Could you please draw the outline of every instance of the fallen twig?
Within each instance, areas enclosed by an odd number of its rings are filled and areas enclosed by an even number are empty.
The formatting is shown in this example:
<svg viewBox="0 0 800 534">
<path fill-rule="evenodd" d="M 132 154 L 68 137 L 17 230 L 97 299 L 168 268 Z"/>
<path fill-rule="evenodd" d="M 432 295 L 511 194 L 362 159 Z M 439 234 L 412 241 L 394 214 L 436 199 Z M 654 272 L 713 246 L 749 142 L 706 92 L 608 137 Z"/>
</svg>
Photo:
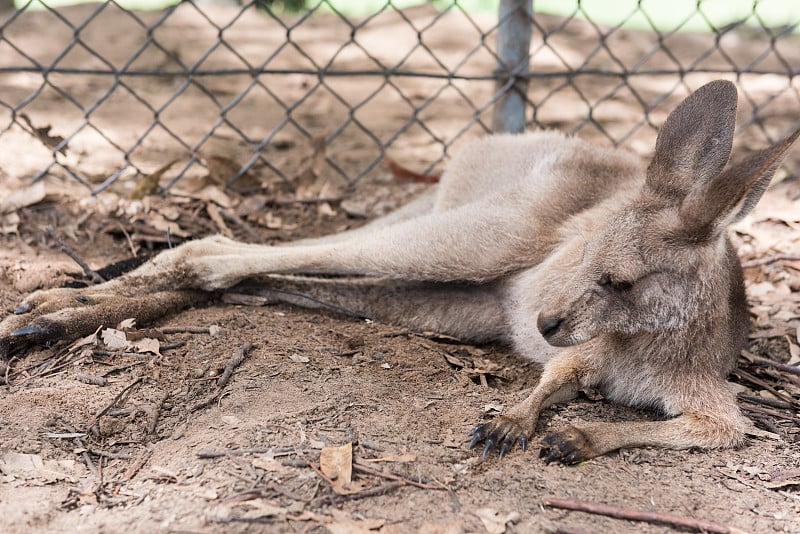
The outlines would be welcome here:
<svg viewBox="0 0 800 534">
<path fill-rule="evenodd" d="M 621 519 L 654 523 L 660 523 L 692 529 L 700 531 L 718 534 L 746 534 L 743 530 L 711 521 L 680 516 L 676 514 L 638 510 L 597 503 L 592 503 L 575 499 L 563 499 L 549 498 L 544 500 L 544 505 L 556 508 L 579 511 Z"/>
<path fill-rule="evenodd" d="M 736 396 L 741 400 L 753 404 L 760 404 L 780 409 L 792 409 L 793 405 L 785 401 L 741 393 Z"/>
<path fill-rule="evenodd" d="M 791 421 L 800 424 L 800 417 L 795 416 L 788 414 L 779 412 L 775 410 L 754 404 L 750 403 L 750 406 L 743 406 L 742 408 L 747 411 L 768 415 L 779 419 Z"/>
<path fill-rule="evenodd" d="M 354 461 L 353 464 L 353 469 L 360 472 L 383 478 L 388 480 L 395 481 L 423 489 L 436 490 L 446 490 L 446 487 L 439 485 L 433 485 L 415 481 L 413 480 L 389 473 L 387 473 L 377 470 Z"/>
<path fill-rule="evenodd" d="M 78 255 L 56 232 L 52 226 L 48 226 L 46 230 L 49 236 L 55 240 L 60 246 L 62 252 L 66 254 L 78 264 L 93 284 L 99 284 L 105 282 L 105 279 L 92 269 Z"/>
<path fill-rule="evenodd" d="M 732 372 L 735 375 L 751 383 L 759 386 L 767 390 L 777 398 L 794 406 L 798 406 L 798 403 L 791 397 L 786 394 L 775 389 L 772 385 L 740 368 L 739 368 Z"/>
<path fill-rule="evenodd" d="M 349 198 L 353 194 L 347 194 L 336 197 L 304 198 L 276 199 L 271 199 L 267 200 L 267 204 L 278 206 L 287 206 L 299 204 L 318 204 L 327 203 L 336 204 Z"/>
<path fill-rule="evenodd" d="M 773 255 L 767 256 L 742 263 L 742 268 L 745 269 L 752 268 L 780 261 L 796 261 L 800 260 L 800 256 L 794 255 L 792 254 L 781 253 Z"/>
<path fill-rule="evenodd" d="M 108 379 L 104 377 L 86 374 L 76 374 L 75 377 L 78 381 L 91 385 L 102 386 L 106 386 L 108 383 Z"/>
<path fill-rule="evenodd" d="M 147 421 L 147 434 L 150 435 L 154 434 L 160 417 L 160 413 L 164 403 L 169 398 L 170 394 L 169 392 L 162 393 L 154 404 L 145 409 Z"/>
<path fill-rule="evenodd" d="M 213 403 L 219 398 L 230 379 L 234 370 L 243 362 L 249 352 L 253 347 L 253 343 L 246 343 L 240 347 L 234 355 L 228 361 L 225 366 L 222 374 L 217 381 L 216 388 L 208 397 L 189 407 L 189 411 L 193 412 L 203 408 Z"/>
<path fill-rule="evenodd" d="M 800 376 L 800 367 L 796 367 L 791 365 L 783 364 L 766 358 L 762 358 L 754 355 L 749 355 L 747 359 L 752 359 L 752 363 L 770 367 L 796 375 Z"/>
<path fill-rule="evenodd" d="M 228 361 L 225 366 L 222 374 L 217 382 L 217 387 L 221 389 L 227 385 L 231 377 L 234 370 L 243 362 L 247 355 L 247 354 L 253 347 L 253 343 L 246 343 L 240 347 L 234 355 Z"/>
<path fill-rule="evenodd" d="M 177 334 L 181 333 L 198 334 L 211 334 L 211 326 L 205 327 L 184 326 L 182 327 L 169 327 L 159 328 L 158 331 L 163 334 Z"/>
<path fill-rule="evenodd" d="M 146 451 L 138 457 L 125 472 L 122 476 L 120 480 L 122 482 L 127 482 L 131 480 L 146 463 L 152 455 L 152 451 Z"/>
<path fill-rule="evenodd" d="M 111 459 L 132 459 L 131 455 L 127 453 L 115 453 L 101 450 L 93 449 L 89 449 L 88 452 L 96 456 Z"/>
<path fill-rule="evenodd" d="M 223 449 L 219 450 L 215 449 L 203 449 L 197 452 L 196 454 L 198 458 L 208 459 L 229 456 L 240 456 L 252 454 L 271 454 L 274 456 L 284 456 L 294 453 L 296 449 L 295 447 L 279 447 L 275 448 L 259 448 L 237 449 Z"/>
<path fill-rule="evenodd" d="M 318 498 L 313 501 L 315 505 L 340 503 L 349 500 L 357 500 L 384 494 L 394 490 L 409 485 L 404 481 L 394 481 L 382 485 L 363 490 L 358 492 L 345 495 L 329 495 Z"/>
<path fill-rule="evenodd" d="M 120 391 L 112 400 L 108 405 L 90 419 L 90 423 L 87 427 L 87 432 L 92 432 L 94 431 L 99 420 L 102 417 L 122 399 L 131 389 L 142 381 L 143 377 L 140 376 L 127 386 Z"/>
</svg>

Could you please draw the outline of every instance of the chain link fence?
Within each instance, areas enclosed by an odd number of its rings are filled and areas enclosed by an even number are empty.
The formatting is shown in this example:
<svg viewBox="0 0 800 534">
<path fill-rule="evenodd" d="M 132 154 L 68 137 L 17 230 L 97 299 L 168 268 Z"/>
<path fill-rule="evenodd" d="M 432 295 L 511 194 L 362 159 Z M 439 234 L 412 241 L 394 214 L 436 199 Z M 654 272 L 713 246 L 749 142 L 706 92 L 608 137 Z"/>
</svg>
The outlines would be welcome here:
<svg viewBox="0 0 800 534">
<path fill-rule="evenodd" d="M 155 176 L 165 190 L 189 176 L 213 175 L 222 182 L 260 186 L 270 180 L 286 182 L 301 179 L 300 170 L 308 167 L 348 188 L 377 171 L 387 156 L 424 173 L 436 172 L 463 140 L 498 130 L 516 131 L 534 127 L 557 128 L 645 153 L 652 149 L 656 128 L 680 99 L 711 78 L 736 80 L 741 93 L 740 137 L 746 148 L 756 148 L 797 126 L 800 104 L 800 43 L 797 18 L 777 25 L 762 15 L 767 1 L 753 1 L 744 15 L 720 26 L 702 0 L 684 17 L 665 28 L 650 7 L 664 2 L 630 1 L 611 26 L 596 21 L 597 6 L 614 4 L 605 0 L 561 2 L 572 7 L 564 16 L 540 13 L 536 1 L 501 0 L 494 14 L 469 11 L 457 0 L 403 8 L 388 0 L 363 15 L 342 10 L 345 2 L 309 0 L 301 10 L 291 13 L 281 2 L 266 0 L 219 4 L 184 1 L 158 11 L 131 11 L 112 1 L 55 8 L 45 2 L 28 2 L 0 14 L 0 173 L 34 181 L 48 174 L 69 175 L 96 193 L 110 187 L 130 187 L 143 176 Z M 627 28 L 635 20 L 640 29 Z"/>
</svg>

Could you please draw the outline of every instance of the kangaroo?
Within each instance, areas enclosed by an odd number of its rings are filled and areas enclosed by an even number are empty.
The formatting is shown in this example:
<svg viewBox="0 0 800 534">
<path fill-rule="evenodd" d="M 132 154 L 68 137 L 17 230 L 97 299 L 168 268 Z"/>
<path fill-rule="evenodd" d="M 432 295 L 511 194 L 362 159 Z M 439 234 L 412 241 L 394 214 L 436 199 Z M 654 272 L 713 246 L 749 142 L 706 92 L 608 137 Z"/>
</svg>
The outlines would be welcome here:
<svg viewBox="0 0 800 534">
<path fill-rule="evenodd" d="M 501 457 L 518 444 L 525 451 L 543 407 L 575 397 L 580 387 L 598 387 L 610 401 L 657 410 L 669 419 L 655 421 L 582 424 L 543 436 L 540 457 L 571 465 L 623 447 L 653 446 L 677 449 L 733 447 L 742 442 L 747 424 L 725 382 L 746 340 L 749 327 L 741 265 L 725 230 L 755 207 L 782 158 L 800 131 L 726 168 L 732 148 L 737 98 L 734 84 L 715 80 L 690 95 L 669 115 L 657 137 L 654 155 L 647 167 L 633 154 L 548 131 L 514 135 L 496 135 L 477 141 L 450 162 L 439 184 L 406 206 L 357 230 L 278 246 L 244 244 L 219 236 L 192 241 L 165 252 L 119 278 L 85 289 L 56 288 L 34 292 L 0 326 L 0 354 L 5 357 L 32 344 L 81 336 L 131 316 L 145 323 L 223 291 L 248 291 L 309 308 L 328 303 L 380 321 L 445 333 L 473 342 L 506 341 L 525 357 L 545 364 L 540 382 L 522 403 L 472 430 L 470 448 L 482 442 L 484 456 L 495 447 Z"/>
</svg>

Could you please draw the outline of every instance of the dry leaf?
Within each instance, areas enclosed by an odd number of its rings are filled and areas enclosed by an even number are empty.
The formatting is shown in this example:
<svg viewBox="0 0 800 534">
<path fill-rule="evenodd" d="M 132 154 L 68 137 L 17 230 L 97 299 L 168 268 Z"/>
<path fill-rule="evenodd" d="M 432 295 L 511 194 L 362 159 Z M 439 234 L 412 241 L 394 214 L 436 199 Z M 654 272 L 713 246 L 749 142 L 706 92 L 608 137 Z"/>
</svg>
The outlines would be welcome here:
<svg viewBox="0 0 800 534">
<path fill-rule="evenodd" d="M 415 183 L 438 183 L 440 179 L 440 175 L 436 174 L 426 175 L 418 173 L 400 165 L 388 157 L 383 160 L 395 179 L 414 182 Z"/>
<path fill-rule="evenodd" d="M 352 482 L 352 443 L 348 443 L 338 447 L 323 447 L 320 456 L 320 469 L 324 475 L 332 481 L 332 488 L 337 494 L 344 495 L 356 493 L 360 490 L 360 486 Z"/>
<path fill-rule="evenodd" d="M 295 353 L 292 354 L 288 357 L 293 361 L 297 363 L 307 363 L 311 360 L 309 358 Z"/>
<path fill-rule="evenodd" d="M 83 464 L 77 463 L 73 460 L 43 460 L 40 455 L 14 452 L 7 452 L 0 455 L 0 472 L 7 476 L 11 476 L 21 479 L 36 479 L 45 482 L 53 482 L 59 480 L 67 480 L 74 481 L 83 471 Z"/>
<path fill-rule="evenodd" d="M 153 212 L 144 220 L 147 224 L 156 230 L 165 233 L 169 232 L 171 235 L 186 238 L 192 235 L 175 222 L 169 221 L 157 212 Z"/>
<path fill-rule="evenodd" d="M 134 328 L 136 323 L 136 319 L 134 318 L 123 319 L 117 326 L 116 329 L 126 331 Z"/>
<path fill-rule="evenodd" d="M 161 356 L 160 351 L 160 343 L 157 339 L 151 338 L 143 338 L 130 343 L 131 346 L 136 348 L 138 353 L 151 353 L 157 356 Z"/>
<path fill-rule="evenodd" d="M 505 534 L 508 522 L 515 523 L 520 520 L 520 514 L 517 512 L 511 512 L 504 514 L 490 508 L 480 508 L 473 513 L 480 519 L 489 534 Z"/>
<path fill-rule="evenodd" d="M 379 529 L 385 525 L 386 520 L 378 518 L 370 518 L 357 520 L 348 516 L 347 512 L 341 511 L 334 508 L 330 511 L 334 517 L 333 521 L 324 525 L 332 534 L 373 534 L 373 531 Z"/>
<path fill-rule="evenodd" d="M 179 160 L 175 159 L 163 165 L 154 172 L 139 179 L 131 193 L 130 198 L 135 199 L 141 199 L 147 196 L 155 194 L 158 190 L 160 180 L 166 172 L 176 164 Z"/>
<path fill-rule="evenodd" d="M 0 234 L 4 235 L 8 235 L 17 234 L 19 230 L 19 226 L 20 220 L 19 216 L 16 212 L 12 212 L 5 215 L 0 215 Z"/>
<path fill-rule="evenodd" d="M 53 126 L 48 125 L 43 127 L 36 127 L 26 113 L 20 113 L 19 117 L 25 121 L 28 126 L 32 131 L 28 132 L 38 139 L 46 148 L 54 149 L 65 140 L 62 136 L 49 135 Z M 66 151 L 69 145 L 65 144 L 58 150 L 62 155 L 66 155 Z"/>
<path fill-rule="evenodd" d="M 272 212 L 267 212 L 263 225 L 264 226 L 269 229 L 281 229 L 283 225 L 282 218 L 274 215 Z"/>
<path fill-rule="evenodd" d="M 504 409 L 504 405 L 494 404 L 486 404 L 483 408 L 483 413 L 486 414 L 494 413 L 498 414 L 502 412 Z"/>
<path fill-rule="evenodd" d="M 125 332 L 111 328 L 107 328 L 102 331 L 101 335 L 103 342 L 108 348 L 112 350 L 125 349 L 129 348 L 130 344 L 127 339 Z"/>
<path fill-rule="evenodd" d="M 0 190 L 0 214 L 8 214 L 20 208 L 37 204 L 46 198 L 46 193 L 45 185 L 40 181 L 30 186 L 22 189 L 8 190 L 4 188 Z"/>
<path fill-rule="evenodd" d="M 97 346 L 97 334 L 101 328 L 98 328 L 94 333 L 87 336 L 79 339 L 69 346 L 68 352 L 74 352 L 84 347 L 89 346 Z"/>
<path fill-rule="evenodd" d="M 286 471 L 286 467 L 282 465 L 279 461 L 274 458 L 268 457 L 257 457 L 252 460 L 253 467 L 261 469 L 272 472 L 281 472 Z"/>
</svg>

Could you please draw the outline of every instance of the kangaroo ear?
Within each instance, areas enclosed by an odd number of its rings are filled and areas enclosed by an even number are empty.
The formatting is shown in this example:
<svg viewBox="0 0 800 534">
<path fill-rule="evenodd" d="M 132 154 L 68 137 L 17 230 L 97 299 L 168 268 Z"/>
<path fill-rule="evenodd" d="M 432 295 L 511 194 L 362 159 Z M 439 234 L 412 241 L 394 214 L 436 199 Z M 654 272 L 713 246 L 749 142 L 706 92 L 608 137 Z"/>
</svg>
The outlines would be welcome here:
<svg viewBox="0 0 800 534">
<path fill-rule="evenodd" d="M 746 216 L 755 206 L 763 194 L 786 152 L 800 135 L 800 128 L 787 137 L 768 148 L 754 153 L 729 168 L 708 182 L 689 193 L 680 208 L 680 214 L 683 228 L 698 240 L 708 239 L 724 228 Z"/>
<path fill-rule="evenodd" d="M 654 156 L 647 170 L 647 187 L 659 196 L 680 200 L 692 189 L 694 184 L 712 179 L 720 173 L 728 161 L 731 151 L 737 103 L 737 92 L 733 83 L 722 80 L 717 80 L 704 85 L 686 98 L 668 117 L 658 133 Z"/>
</svg>

